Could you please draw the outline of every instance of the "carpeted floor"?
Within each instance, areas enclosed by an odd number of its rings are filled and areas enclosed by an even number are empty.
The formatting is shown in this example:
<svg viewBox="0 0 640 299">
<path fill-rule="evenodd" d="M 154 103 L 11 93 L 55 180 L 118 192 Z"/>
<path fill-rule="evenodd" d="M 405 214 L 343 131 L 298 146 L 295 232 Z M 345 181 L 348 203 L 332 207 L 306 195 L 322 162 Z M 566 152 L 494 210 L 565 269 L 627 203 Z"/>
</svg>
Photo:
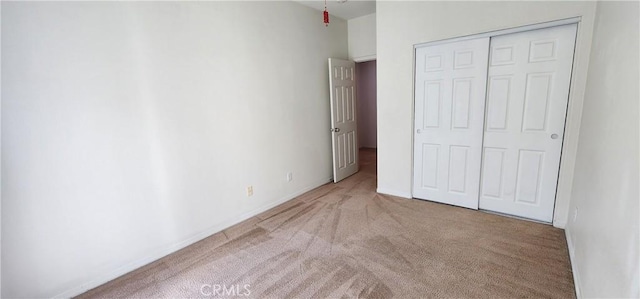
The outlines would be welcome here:
<svg viewBox="0 0 640 299">
<path fill-rule="evenodd" d="M 230 297 L 239 294 L 254 298 L 512 298 L 575 298 L 573 281 L 564 232 L 551 226 L 425 201 L 404 199 L 375 193 L 375 151 L 364 149 L 361 153 L 361 172 L 337 184 L 327 184 L 275 208 L 79 296 L 83 298 Z"/>
</svg>

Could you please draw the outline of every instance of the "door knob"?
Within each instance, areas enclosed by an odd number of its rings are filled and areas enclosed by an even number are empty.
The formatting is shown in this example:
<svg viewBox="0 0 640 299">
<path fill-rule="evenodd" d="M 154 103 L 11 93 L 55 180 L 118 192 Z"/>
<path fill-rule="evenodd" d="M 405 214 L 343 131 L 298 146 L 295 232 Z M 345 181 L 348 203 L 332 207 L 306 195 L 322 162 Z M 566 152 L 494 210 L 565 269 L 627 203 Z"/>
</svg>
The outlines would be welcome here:
<svg viewBox="0 0 640 299">
<path fill-rule="evenodd" d="M 557 139 L 558 138 L 558 134 L 552 134 L 551 137 L 551 139 Z"/>
<path fill-rule="evenodd" d="M 340 129 L 339 128 L 335 128 L 330 130 L 333 132 L 337 132 L 335 133 L 340 132 Z"/>
<path fill-rule="evenodd" d="M 421 129 L 417 129 L 417 134 L 421 134 Z"/>
</svg>

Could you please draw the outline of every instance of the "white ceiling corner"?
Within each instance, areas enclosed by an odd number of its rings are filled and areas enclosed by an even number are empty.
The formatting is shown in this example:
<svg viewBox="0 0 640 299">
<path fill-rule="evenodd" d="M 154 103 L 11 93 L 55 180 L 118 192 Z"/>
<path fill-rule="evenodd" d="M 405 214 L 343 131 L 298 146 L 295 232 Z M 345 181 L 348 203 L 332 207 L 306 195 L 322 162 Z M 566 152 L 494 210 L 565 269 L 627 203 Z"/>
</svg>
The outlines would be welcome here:
<svg viewBox="0 0 640 299">
<path fill-rule="evenodd" d="M 328 12 L 332 15 L 347 20 L 370 14 L 375 13 L 376 9 L 376 4 L 375 0 L 348 0 L 344 2 L 336 0 L 327 0 L 326 3 Z M 324 11 L 325 7 L 325 0 L 291 0 L 293 1 L 320 11 Z"/>
</svg>

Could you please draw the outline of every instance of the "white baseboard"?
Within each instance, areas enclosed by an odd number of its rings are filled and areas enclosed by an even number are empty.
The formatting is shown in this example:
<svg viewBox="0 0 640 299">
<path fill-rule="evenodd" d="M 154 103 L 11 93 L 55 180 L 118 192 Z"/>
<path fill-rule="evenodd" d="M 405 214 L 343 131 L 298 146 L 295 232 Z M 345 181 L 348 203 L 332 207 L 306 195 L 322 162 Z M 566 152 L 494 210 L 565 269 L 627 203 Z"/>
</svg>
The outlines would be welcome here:
<svg viewBox="0 0 640 299">
<path fill-rule="evenodd" d="M 580 299 L 581 297 L 582 299 L 581 292 L 581 286 L 579 276 L 579 274 L 575 257 L 575 249 L 569 229 L 565 229 L 565 237 L 566 237 L 569 254 L 572 271 L 575 289 L 576 294 L 576 298 Z"/>
<path fill-rule="evenodd" d="M 377 188 L 376 192 L 378 193 L 390 195 L 405 198 L 412 198 L 412 194 L 395 190 L 393 190 L 382 188 Z"/>
<path fill-rule="evenodd" d="M 552 223 L 553 226 L 557 228 L 565 229 L 567 225 L 567 221 L 565 220 L 558 220 L 554 219 Z"/>
<path fill-rule="evenodd" d="M 184 240 L 160 249 L 145 257 L 125 265 L 115 270 L 100 276 L 99 277 L 63 292 L 53 297 L 56 298 L 70 298 L 81 294 L 89 290 L 99 286 L 130 272 L 164 257 L 208 237 L 214 234 L 259 214 L 327 183 L 332 179 L 328 178 L 319 181 L 307 187 L 283 197 L 266 205 L 243 214 L 238 217 L 224 221 L 206 230 L 191 236 Z"/>
<path fill-rule="evenodd" d="M 557 228 L 565 229 L 567 227 L 567 223 L 568 223 L 566 215 L 564 216 L 566 217 L 557 217 L 556 213 L 554 211 L 554 217 L 552 221 L 552 225 Z"/>
</svg>

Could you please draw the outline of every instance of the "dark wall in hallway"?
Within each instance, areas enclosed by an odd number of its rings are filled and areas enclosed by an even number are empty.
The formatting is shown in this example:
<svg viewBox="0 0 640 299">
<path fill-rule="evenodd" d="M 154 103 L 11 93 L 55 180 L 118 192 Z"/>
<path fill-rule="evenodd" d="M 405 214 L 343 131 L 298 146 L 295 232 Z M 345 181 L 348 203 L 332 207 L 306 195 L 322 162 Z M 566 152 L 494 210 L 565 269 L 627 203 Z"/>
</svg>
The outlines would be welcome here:
<svg viewBox="0 0 640 299">
<path fill-rule="evenodd" d="M 357 63 L 356 68 L 357 108 L 359 143 L 359 147 L 373 148 L 377 148 L 377 132 L 376 99 L 377 88 L 376 87 L 376 61 L 369 61 L 367 62 Z"/>
</svg>

